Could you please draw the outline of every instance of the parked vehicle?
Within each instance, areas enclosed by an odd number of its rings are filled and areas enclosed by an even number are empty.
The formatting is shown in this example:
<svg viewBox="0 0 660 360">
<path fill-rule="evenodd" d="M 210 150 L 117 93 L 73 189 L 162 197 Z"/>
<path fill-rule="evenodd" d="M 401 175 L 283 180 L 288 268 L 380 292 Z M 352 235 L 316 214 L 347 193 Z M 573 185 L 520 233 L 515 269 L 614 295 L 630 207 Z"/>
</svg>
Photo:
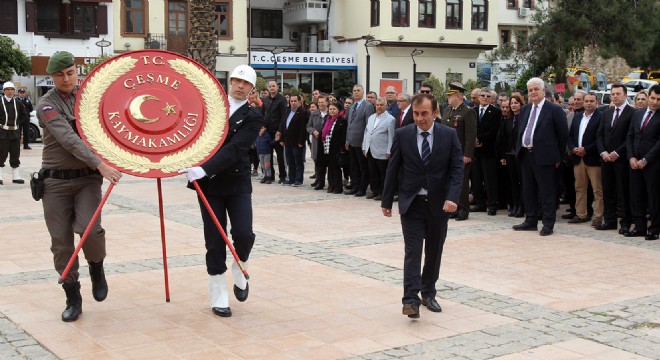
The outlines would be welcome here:
<svg viewBox="0 0 660 360">
<path fill-rule="evenodd" d="M 28 134 L 29 138 L 29 142 L 32 143 L 36 142 L 41 139 L 41 138 L 43 134 L 43 130 L 41 126 L 40 126 L 36 115 L 36 111 L 32 111 L 30 114 L 30 120 Z"/>
<path fill-rule="evenodd" d="M 575 67 L 570 67 L 566 69 L 566 74 L 567 82 L 571 85 L 578 85 L 581 89 L 581 83 L 580 78 L 582 74 L 585 74 L 588 78 L 590 82 L 592 89 L 595 85 L 595 79 L 591 71 L 585 68 Z M 551 73 L 548 77 L 548 82 L 554 83 L 555 77 L 556 77 L 555 73 Z"/>
<path fill-rule="evenodd" d="M 640 91 L 645 89 L 647 90 L 652 86 L 658 84 L 658 81 L 646 80 L 628 80 L 630 81 L 623 82 L 623 85 L 627 87 L 629 91 L 636 93 Z"/>
<path fill-rule="evenodd" d="M 652 70 L 648 72 L 647 71 L 638 69 L 639 70 L 635 70 L 627 75 L 622 79 L 622 82 L 625 82 L 633 80 L 645 80 L 660 81 L 660 70 Z"/>
</svg>

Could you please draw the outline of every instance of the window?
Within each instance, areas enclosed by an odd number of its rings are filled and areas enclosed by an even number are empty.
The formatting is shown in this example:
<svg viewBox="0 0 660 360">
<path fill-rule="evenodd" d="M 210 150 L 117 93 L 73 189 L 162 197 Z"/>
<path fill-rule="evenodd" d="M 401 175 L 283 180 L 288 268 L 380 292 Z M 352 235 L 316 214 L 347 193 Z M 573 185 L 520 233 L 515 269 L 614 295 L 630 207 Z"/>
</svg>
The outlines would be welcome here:
<svg viewBox="0 0 660 360">
<path fill-rule="evenodd" d="M 419 0 L 419 19 L 418 26 L 420 27 L 435 28 L 435 6 L 436 0 Z"/>
<path fill-rule="evenodd" d="M 392 0 L 392 27 L 409 27 L 409 0 Z"/>
<path fill-rule="evenodd" d="M 99 5 L 97 1 L 83 1 L 68 3 L 62 3 L 62 1 L 54 1 L 39 0 L 32 2 L 25 2 L 26 20 L 26 31 L 45 36 L 48 38 L 63 38 L 86 39 L 108 33 L 107 18 L 107 7 Z"/>
<path fill-rule="evenodd" d="M 507 8 L 512 9 L 518 8 L 517 7 L 517 0 L 507 0 Z"/>
<path fill-rule="evenodd" d="M 534 0 L 523 0 L 522 3 L 523 4 L 522 7 L 533 9 L 534 9 Z"/>
<path fill-rule="evenodd" d="M 251 28 L 252 37 L 257 38 L 277 38 L 279 39 L 283 37 L 283 24 L 282 20 L 283 16 L 282 10 L 252 9 Z"/>
<path fill-rule="evenodd" d="M 170 2 L 168 5 L 168 18 L 169 22 L 168 29 L 168 35 L 186 35 L 188 23 L 187 22 L 187 8 L 185 3 L 181 2 Z"/>
<path fill-rule="evenodd" d="M 380 1 L 378 0 L 371 0 L 371 7 L 370 11 L 371 27 L 379 26 L 380 20 Z"/>
<path fill-rule="evenodd" d="M 507 45 L 511 43 L 511 34 L 510 30 L 501 30 L 500 33 L 500 45 L 503 46 Z"/>
<path fill-rule="evenodd" d="M 85 4 L 77 4 L 73 6 L 73 32 L 76 34 L 91 34 L 95 33 L 96 23 L 95 25 L 94 7 L 93 5 Z"/>
<path fill-rule="evenodd" d="M 472 0 L 472 30 L 487 30 L 487 26 L 488 14 L 487 10 L 488 8 L 488 0 Z"/>
<path fill-rule="evenodd" d="M 222 2 L 216 2 L 215 6 L 215 10 L 216 18 L 214 22 L 214 28 L 215 32 L 219 39 L 232 39 L 232 15 L 231 2 L 227 1 Z"/>
<path fill-rule="evenodd" d="M 525 49 L 527 40 L 527 31 L 523 30 L 521 30 L 516 32 L 516 48 L 518 51 L 522 51 Z"/>
<path fill-rule="evenodd" d="M 11 0 L 0 0 L 0 8 L 3 10 L 0 13 L 0 34 L 18 34 L 18 21 L 17 16 L 18 14 L 17 1 Z"/>
<path fill-rule="evenodd" d="M 148 18 L 146 13 L 148 9 L 144 0 L 123 0 L 121 3 L 122 8 L 121 12 L 122 18 L 122 35 L 132 36 L 131 35 L 143 37 L 147 32 L 146 19 Z"/>
<path fill-rule="evenodd" d="M 217 79 L 221 84 L 224 89 L 228 89 L 227 85 L 228 83 L 228 72 L 226 71 L 216 71 L 216 77 Z"/>
<path fill-rule="evenodd" d="M 386 79 L 399 79 L 399 73 L 397 72 L 382 72 L 382 74 L 381 78 Z"/>
<path fill-rule="evenodd" d="M 462 0 L 446 0 L 447 7 L 446 12 L 446 29 L 462 29 Z"/>
</svg>

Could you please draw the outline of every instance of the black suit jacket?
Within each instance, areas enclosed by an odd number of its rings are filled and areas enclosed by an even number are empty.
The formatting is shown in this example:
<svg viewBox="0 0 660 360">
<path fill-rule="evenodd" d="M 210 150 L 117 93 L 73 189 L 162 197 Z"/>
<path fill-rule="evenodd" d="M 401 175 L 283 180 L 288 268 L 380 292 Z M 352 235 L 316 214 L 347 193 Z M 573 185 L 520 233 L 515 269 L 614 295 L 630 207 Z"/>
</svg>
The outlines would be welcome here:
<svg viewBox="0 0 660 360">
<path fill-rule="evenodd" d="M 619 115 L 617 122 L 614 128 L 612 128 L 612 122 L 615 112 L 614 108 L 607 109 L 604 113 L 597 132 L 597 141 L 598 153 L 599 155 L 604 152 L 616 152 L 619 156 L 620 159 L 627 159 L 626 140 L 632 117 L 635 111 L 631 106 L 626 105 Z"/>
<path fill-rule="evenodd" d="M 474 155 L 476 156 L 497 157 L 497 135 L 499 130 L 501 117 L 501 110 L 492 105 L 488 105 L 485 111 L 481 121 L 479 121 L 480 106 L 473 107 L 477 114 L 477 140 L 483 145 L 480 147 L 475 147 Z"/>
<path fill-rule="evenodd" d="M 645 132 L 641 132 L 641 127 L 644 115 L 646 114 L 647 108 L 636 111 L 632 117 L 627 139 L 627 153 L 628 159 L 634 157 L 639 161 L 643 158 L 650 164 L 658 160 L 658 155 L 660 151 L 660 110 L 656 110 L 651 118 L 644 131 Z"/>
<path fill-rule="evenodd" d="M 207 176 L 199 180 L 200 186 L 206 194 L 225 196 L 241 193 L 252 193 L 249 152 L 263 124 L 263 116 L 254 108 L 247 103 L 237 109 L 229 119 L 229 127 L 227 136 L 221 148 L 208 160 L 200 166 L 206 171 Z"/>
<path fill-rule="evenodd" d="M 574 154 L 571 158 L 575 165 L 579 164 L 580 160 L 584 161 L 585 165 L 592 166 L 596 166 L 600 165 L 600 158 L 597 143 L 597 132 L 600 124 L 603 118 L 603 114 L 600 110 L 596 109 L 592 115 L 582 137 L 582 146 L 585 150 L 586 153 L 584 157 L 580 157 Z M 579 132 L 580 124 L 584 115 L 584 111 L 576 114 L 572 122 L 569 134 L 568 146 L 570 151 L 574 148 L 579 146 Z"/>
<path fill-rule="evenodd" d="M 503 118 L 500 122 L 500 130 L 497 137 L 498 155 L 498 159 L 505 159 L 507 155 L 515 155 L 515 150 L 518 131 L 518 121 L 514 126 L 514 118 L 513 116 L 509 118 Z"/>
<path fill-rule="evenodd" d="M 295 147 L 304 146 L 308 135 L 306 128 L 307 123 L 309 119 L 309 114 L 306 110 L 299 105 L 287 128 L 287 120 L 289 113 L 284 117 L 280 125 L 279 131 L 281 135 L 279 142 L 284 142 L 284 146 Z"/>
<path fill-rule="evenodd" d="M 408 111 L 405 115 L 402 121 L 401 125 L 399 125 L 399 117 L 403 110 L 400 110 L 399 114 L 395 118 L 395 129 L 414 123 L 414 120 L 412 107 L 411 105 Z"/>
<path fill-rule="evenodd" d="M 568 135 L 568 129 L 566 115 L 563 109 L 558 105 L 545 101 L 539 113 L 536 128 L 532 136 L 533 146 L 533 150 L 532 154 L 534 162 L 537 166 L 549 166 L 560 162 L 565 151 Z M 533 104 L 531 103 L 526 105 L 521 109 L 519 121 L 518 137 L 516 145 L 516 154 L 520 157 L 522 146 L 523 136 L 531 114 Z"/>
<path fill-rule="evenodd" d="M 277 93 L 273 98 L 270 95 L 263 99 L 263 105 L 261 110 L 264 117 L 264 121 L 268 131 L 273 134 L 278 131 L 282 121 L 285 120 L 288 114 L 288 107 L 286 98 L 281 93 Z"/>
<path fill-rule="evenodd" d="M 406 213 L 415 197 L 421 189 L 424 178 L 427 184 L 429 208 L 433 216 L 449 215 L 442 210 L 446 199 L 458 204 L 463 180 L 463 156 L 460 143 L 455 130 L 434 121 L 433 126 L 433 143 L 429 167 L 424 167 L 417 144 L 417 126 L 405 126 L 395 131 L 391 154 L 387 168 L 381 206 L 391 210 L 395 192 L 398 192 L 399 211 L 402 215 Z"/>
</svg>

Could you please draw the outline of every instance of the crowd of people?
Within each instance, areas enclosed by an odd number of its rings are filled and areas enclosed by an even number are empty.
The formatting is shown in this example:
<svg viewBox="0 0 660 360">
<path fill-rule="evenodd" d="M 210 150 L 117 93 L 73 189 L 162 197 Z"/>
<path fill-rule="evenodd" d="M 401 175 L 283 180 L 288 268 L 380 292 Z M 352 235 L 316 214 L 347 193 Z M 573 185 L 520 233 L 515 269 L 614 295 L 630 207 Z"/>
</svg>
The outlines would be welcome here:
<svg viewBox="0 0 660 360">
<path fill-rule="evenodd" d="M 543 235 L 551 235 L 559 203 L 569 206 L 562 218 L 573 224 L 588 222 L 597 230 L 618 229 L 621 235 L 631 237 L 642 236 L 649 240 L 657 239 L 660 232 L 658 193 L 650 186 L 660 175 L 654 159 L 660 148 L 657 133 L 658 86 L 637 93 L 632 104 L 627 104 L 627 87 L 617 83 L 611 87 L 611 104 L 599 104 L 596 95 L 579 90 L 565 102 L 560 95 L 548 90 L 540 78 L 538 104 L 532 104 L 529 89 L 498 93 L 485 88 L 472 90 L 468 99 L 461 83 L 449 84 L 446 102 L 440 106 L 437 121 L 456 130 L 462 147 L 464 164 L 463 188 L 457 210 L 449 216 L 458 221 L 468 220 L 470 212 L 485 212 L 492 217 L 504 209 L 510 217 L 525 218 L 525 224 L 515 230 L 537 230 L 536 220 L 545 217 Z M 384 98 L 372 91 L 366 93 L 361 85 L 354 85 L 352 96 L 342 99 L 313 90 L 309 106 L 302 95 L 281 95 L 276 81 L 270 81 L 266 92 L 250 94 L 250 103 L 261 110 L 266 122 L 252 151 L 253 176 L 261 169 L 261 183 L 269 184 L 275 182 L 274 152 L 277 163 L 278 183 L 298 187 L 303 185 L 303 172 L 307 143 L 315 166 L 311 186 L 316 190 L 380 200 L 395 129 L 414 123 L 410 94 L 397 92 L 394 87 L 387 87 Z M 552 121 L 536 122 L 547 111 L 542 105 L 546 104 L 558 105 L 547 109 L 561 110 L 561 116 L 549 117 L 564 128 L 535 132 Z M 525 172 L 521 162 L 530 155 L 537 162 L 552 161 L 553 168 Z M 549 153 L 532 153 L 532 143 L 543 144 L 554 137 L 556 141 Z M 532 130 L 525 135 L 529 117 L 534 107 L 538 107 Z M 423 82 L 418 93 L 433 94 L 433 85 Z M 524 192 L 535 188 L 533 199 L 525 201 Z M 523 186 L 525 176 L 534 182 L 533 186 Z M 636 113 L 639 123 L 635 129 L 633 117 Z M 652 126 L 641 130 L 642 123 Z"/>
</svg>

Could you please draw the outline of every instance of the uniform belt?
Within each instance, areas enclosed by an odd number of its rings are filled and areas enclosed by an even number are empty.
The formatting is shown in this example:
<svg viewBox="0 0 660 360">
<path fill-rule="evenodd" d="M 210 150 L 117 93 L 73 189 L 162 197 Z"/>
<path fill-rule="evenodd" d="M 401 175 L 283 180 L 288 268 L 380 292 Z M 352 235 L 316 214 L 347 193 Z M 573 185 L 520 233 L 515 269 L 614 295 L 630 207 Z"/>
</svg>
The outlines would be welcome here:
<svg viewBox="0 0 660 360">
<path fill-rule="evenodd" d="M 528 151 L 528 152 L 532 152 L 533 151 L 532 149 L 534 148 L 530 147 L 524 147 L 522 148 Z"/>
<path fill-rule="evenodd" d="M 415 199 L 417 200 L 428 201 L 428 195 L 416 195 Z"/>
<path fill-rule="evenodd" d="M 65 180 L 77 178 L 99 173 L 98 170 L 94 170 L 90 168 L 84 168 L 80 169 L 72 169 L 58 170 L 44 169 L 44 178 L 50 177 L 56 179 L 60 179 Z"/>
</svg>

